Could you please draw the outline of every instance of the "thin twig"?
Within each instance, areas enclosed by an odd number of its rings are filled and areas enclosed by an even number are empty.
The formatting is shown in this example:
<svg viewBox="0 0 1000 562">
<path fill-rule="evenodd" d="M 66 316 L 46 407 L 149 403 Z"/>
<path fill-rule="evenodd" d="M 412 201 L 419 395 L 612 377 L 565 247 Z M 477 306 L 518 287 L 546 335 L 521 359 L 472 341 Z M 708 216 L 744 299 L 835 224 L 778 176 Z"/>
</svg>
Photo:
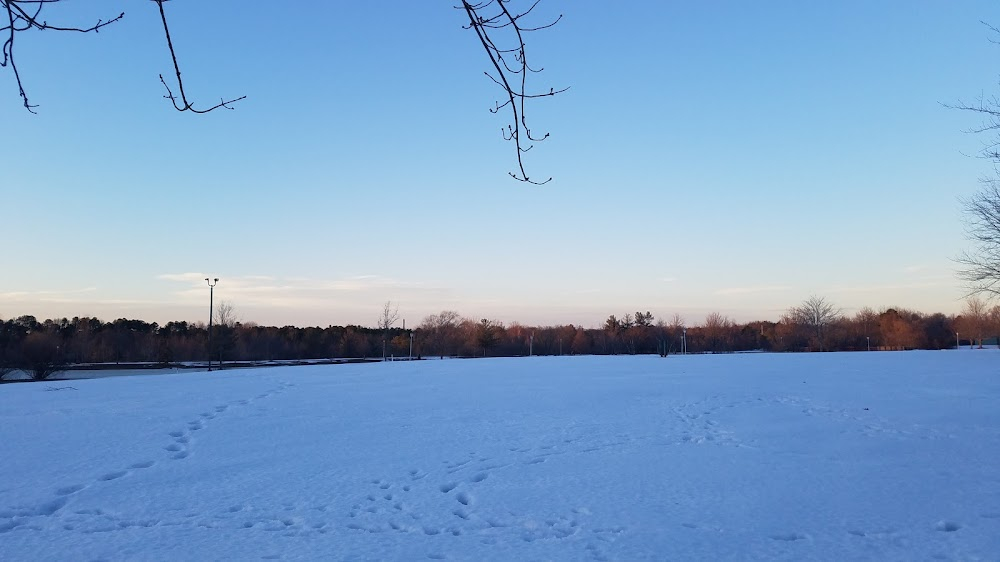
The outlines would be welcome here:
<svg viewBox="0 0 1000 562">
<path fill-rule="evenodd" d="M 162 74 L 159 75 L 160 80 L 168 93 L 163 97 L 170 100 L 177 111 L 189 111 L 200 114 L 207 113 L 219 108 L 234 109 L 228 105 L 243 100 L 247 96 L 242 96 L 228 101 L 223 98 L 218 104 L 206 109 L 195 109 L 187 99 L 176 54 L 171 37 L 163 4 L 166 0 L 153 0 L 158 6 L 167 43 L 173 64 L 177 81 L 177 85 L 180 96 L 180 104 L 171 89 L 166 82 Z"/>
<path fill-rule="evenodd" d="M 50 24 L 45 20 L 39 19 L 44 7 L 62 0 L 0 0 L 0 4 L 6 13 L 6 23 L 0 27 L 0 33 L 6 32 L 6 37 L 2 45 L 2 60 L 0 60 L 0 67 L 10 67 L 16 81 L 19 95 L 26 110 L 35 114 L 34 108 L 38 105 L 30 103 L 15 57 L 15 43 L 19 33 L 33 30 L 90 33 L 97 33 L 103 28 L 120 20 L 125 16 L 124 11 L 114 18 L 107 20 L 99 19 L 95 24 L 89 27 L 67 26 Z"/>
<path fill-rule="evenodd" d="M 520 20 L 531 13 L 541 0 L 536 0 L 523 12 L 515 13 L 510 11 L 506 5 L 512 0 L 486 0 L 476 3 L 463 0 L 462 5 L 455 8 L 464 10 L 470 22 L 466 29 L 472 29 L 487 53 L 495 73 L 485 72 L 487 76 L 504 91 L 505 101 L 496 103 L 490 113 L 499 113 L 502 109 L 509 108 L 512 122 L 502 132 L 505 140 L 515 142 L 519 173 L 509 172 L 510 176 L 517 180 L 540 185 L 551 181 L 551 177 L 543 181 L 531 180 L 526 171 L 522 155 L 533 147 L 532 142 L 540 142 L 549 137 L 548 133 L 538 137 L 532 135 L 526 119 L 525 102 L 529 99 L 553 96 L 566 91 L 568 87 L 557 90 L 552 88 L 547 92 L 531 94 L 527 93 L 527 76 L 529 72 L 538 73 L 543 69 L 533 69 L 527 62 L 524 33 L 550 28 L 561 20 L 562 15 L 545 24 L 533 27 L 522 27 Z M 512 47 L 500 48 L 494 36 L 499 32 L 507 32 L 503 36 Z M 508 59 L 513 58 L 513 65 Z"/>
</svg>

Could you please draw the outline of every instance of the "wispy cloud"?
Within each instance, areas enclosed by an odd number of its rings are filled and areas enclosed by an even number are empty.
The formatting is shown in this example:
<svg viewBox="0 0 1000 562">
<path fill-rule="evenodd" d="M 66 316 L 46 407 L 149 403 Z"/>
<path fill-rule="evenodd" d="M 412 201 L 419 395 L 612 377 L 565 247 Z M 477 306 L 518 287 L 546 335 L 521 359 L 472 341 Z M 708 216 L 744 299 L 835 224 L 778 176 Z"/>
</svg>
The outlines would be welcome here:
<svg viewBox="0 0 1000 562">
<path fill-rule="evenodd" d="M 377 275 L 365 274 L 330 280 L 322 280 L 299 278 L 280 278 L 252 275 L 222 278 L 215 290 L 218 298 L 237 301 L 241 305 L 264 307 L 309 307 L 317 304 L 332 305 L 344 302 L 354 303 L 360 299 L 392 299 L 411 298 L 418 294 L 437 295 L 450 292 L 447 288 L 389 278 Z M 170 273 L 159 275 L 159 279 L 184 285 L 172 293 L 183 301 L 203 300 L 207 286 L 204 273 Z"/>
<path fill-rule="evenodd" d="M 952 284 L 945 280 L 928 280 L 926 281 L 907 283 L 883 284 L 848 286 L 840 286 L 829 289 L 830 293 L 863 293 L 893 291 L 919 289 L 950 287 Z"/>
<path fill-rule="evenodd" d="M 741 295 L 788 291 L 793 289 L 789 286 L 777 286 L 769 285 L 767 286 L 735 287 L 720 289 L 715 292 L 716 295 L 724 296 Z"/>
<path fill-rule="evenodd" d="M 82 300 L 81 295 L 93 294 L 97 291 L 97 287 L 86 287 L 88 288 L 57 290 L 29 291 L 13 291 L 0 293 L 0 301 L 25 302 L 23 301 L 46 302 L 77 302 Z"/>
</svg>

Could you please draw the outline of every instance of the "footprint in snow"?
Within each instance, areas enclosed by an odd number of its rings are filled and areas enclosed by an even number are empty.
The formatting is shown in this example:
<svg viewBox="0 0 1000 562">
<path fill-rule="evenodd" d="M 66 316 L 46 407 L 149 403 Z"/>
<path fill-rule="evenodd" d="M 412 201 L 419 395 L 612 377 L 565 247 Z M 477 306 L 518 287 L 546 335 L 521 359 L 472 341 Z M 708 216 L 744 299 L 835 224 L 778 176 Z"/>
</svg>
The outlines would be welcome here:
<svg viewBox="0 0 1000 562">
<path fill-rule="evenodd" d="M 962 528 L 960 524 L 952 521 L 939 521 L 935 526 L 935 530 L 943 532 L 953 532 L 957 531 Z"/>
<path fill-rule="evenodd" d="M 116 471 L 114 472 L 108 473 L 100 477 L 99 480 L 104 481 L 109 481 L 118 479 L 127 475 L 127 471 Z"/>
<path fill-rule="evenodd" d="M 808 535 L 803 534 L 799 533 L 786 533 L 782 534 L 777 534 L 769 536 L 771 539 L 776 540 L 790 542 L 808 539 Z"/>
<path fill-rule="evenodd" d="M 80 491 L 86 487 L 83 485 L 72 485 L 57 489 L 55 493 L 60 496 L 64 496 L 73 494 Z"/>
</svg>

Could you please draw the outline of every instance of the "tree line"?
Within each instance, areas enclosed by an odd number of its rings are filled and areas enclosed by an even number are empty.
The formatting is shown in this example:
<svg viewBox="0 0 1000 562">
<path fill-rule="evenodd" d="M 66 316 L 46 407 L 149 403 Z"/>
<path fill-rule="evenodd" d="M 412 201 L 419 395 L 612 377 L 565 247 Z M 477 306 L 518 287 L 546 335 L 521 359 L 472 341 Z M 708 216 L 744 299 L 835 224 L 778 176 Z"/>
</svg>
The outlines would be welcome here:
<svg viewBox="0 0 1000 562">
<path fill-rule="evenodd" d="M 928 314 L 901 308 L 863 309 L 846 316 L 823 298 L 813 297 L 790 309 L 777 321 L 736 322 L 721 313 L 710 313 L 701 323 L 689 326 L 677 313 L 667 320 L 654 318 L 650 311 L 610 315 L 600 327 L 588 328 L 573 325 L 535 326 L 464 317 L 452 310 L 428 316 L 415 328 L 409 330 L 394 326 L 395 314 L 386 307 L 375 328 L 355 325 L 318 327 L 266 326 L 237 320 L 231 304 L 223 302 L 217 307 L 210 348 L 208 329 L 204 323 L 170 322 L 164 325 L 122 318 L 109 323 L 91 317 L 38 320 L 31 315 L 0 321 L 0 380 L 16 371 L 24 371 L 33 378 L 44 379 L 70 365 L 101 364 L 173 364 L 205 361 L 210 357 L 219 362 L 353 358 L 523 356 L 527 355 L 646 354 L 671 355 L 686 349 L 688 353 L 846 351 L 926 349 L 953 348 L 959 344 L 978 345 L 1000 333 L 1000 306 L 989 307 L 982 299 L 970 298 L 960 315 Z"/>
</svg>

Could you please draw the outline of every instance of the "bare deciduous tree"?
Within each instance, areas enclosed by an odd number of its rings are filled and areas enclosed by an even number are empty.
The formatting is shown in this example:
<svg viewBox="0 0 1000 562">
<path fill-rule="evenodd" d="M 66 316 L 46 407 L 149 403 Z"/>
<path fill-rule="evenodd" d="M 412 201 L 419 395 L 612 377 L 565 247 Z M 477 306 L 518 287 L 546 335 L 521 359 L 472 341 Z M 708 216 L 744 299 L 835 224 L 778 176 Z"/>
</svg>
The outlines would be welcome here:
<svg viewBox="0 0 1000 562">
<path fill-rule="evenodd" d="M 830 303 L 823 297 L 812 295 L 799 306 L 791 308 L 788 315 L 794 322 L 808 327 L 815 335 L 820 351 L 825 351 L 825 337 L 828 326 L 839 319 L 841 315 L 841 310 Z"/>
<path fill-rule="evenodd" d="M 212 347 L 214 347 L 214 353 L 219 363 L 219 368 L 223 368 L 224 358 L 231 358 L 238 342 L 238 333 L 236 328 L 240 321 L 236 313 L 235 306 L 229 301 L 220 301 L 214 312 L 215 333 L 212 338 Z"/>
<path fill-rule="evenodd" d="M 983 118 L 982 123 L 978 126 L 970 129 L 966 132 L 976 134 L 985 134 L 993 135 L 993 138 L 985 142 L 979 153 L 980 157 L 1000 164 L 1000 100 L 997 96 L 987 97 L 980 95 L 972 104 L 960 100 L 955 104 L 946 104 L 947 107 L 973 113 Z M 991 39 L 992 43 L 1000 44 L 1000 29 L 985 22 L 980 22 L 986 27 L 999 39 Z"/>
<path fill-rule="evenodd" d="M 709 351 L 717 352 L 727 350 L 727 336 L 734 324 L 732 320 L 723 314 L 716 312 L 712 312 L 707 315 L 703 324 L 702 330 L 706 345 Z"/>
<path fill-rule="evenodd" d="M 384 305 L 381 313 L 377 321 L 378 328 L 383 332 L 383 361 L 386 357 L 386 349 L 389 331 L 392 327 L 399 317 L 398 312 L 398 306 L 393 305 L 392 301 L 387 301 Z"/>
<path fill-rule="evenodd" d="M 962 267 L 958 274 L 965 283 L 970 295 L 981 294 L 1000 297 L 1000 182 L 994 178 L 987 178 L 982 181 L 982 186 L 979 192 L 963 201 L 965 217 L 966 236 L 973 244 L 973 248 L 962 253 L 956 260 Z"/>
<path fill-rule="evenodd" d="M 446 310 L 438 314 L 433 314 L 426 317 L 419 327 L 425 335 L 428 352 L 434 352 L 442 358 L 447 354 L 456 354 L 460 345 L 459 325 L 462 317 L 455 311 Z"/>
<path fill-rule="evenodd" d="M 975 134 L 984 134 L 988 136 L 979 152 L 979 157 L 994 162 L 994 177 L 981 178 L 981 189 L 973 196 L 962 201 L 966 226 L 966 234 L 974 247 L 960 255 L 956 260 L 962 267 L 958 274 L 959 278 L 965 282 L 970 295 L 985 294 L 994 297 L 1000 295 L 1000 187 L 998 183 L 996 166 L 1000 166 L 1000 98 L 980 96 L 974 103 L 959 102 L 948 107 L 974 113 L 983 118 L 982 124 L 966 131 Z M 982 22 L 995 36 L 1000 37 L 1000 29 Z M 992 42 L 1000 44 L 1000 39 L 991 39 Z"/>
<path fill-rule="evenodd" d="M 980 349 L 982 348 L 984 336 L 989 330 L 990 318 L 990 310 L 988 309 L 986 301 L 976 296 L 971 296 L 966 299 L 965 305 L 958 319 L 957 326 L 959 331 L 968 335 L 970 340 L 970 348 L 978 340 Z"/>
<path fill-rule="evenodd" d="M 546 139 L 550 135 L 534 135 L 528 125 L 525 109 L 527 100 L 552 96 L 568 90 L 551 88 L 547 91 L 531 92 L 527 86 L 528 75 L 543 70 L 528 64 L 525 34 L 550 28 L 562 19 L 562 14 L 549 21 L 534 24 L 527 21 L 541 0 L 526 0 L 524 10 L 512 9 L 513 0 L 482 0 L 474 3 L 464 0 L 457 8 L 469 19 L 464 28 L 474 31 L 479 42 L 487 54 L 491 69 L 485 74 L 503 90 L 503 101 L 497 102 L 490 112 L 510 111 L 510 122 L 503 132 L 504 138 L 515 145 L 518 171 L 508 173 L 519 181 L 541 184 L 552 180 L 537 181 L 530 179 L 524 168 L 523 154 L 532 148 L 532 143 Z M 0 0 L 0 6 L 6 14 L 6 21 L 0 20 L 0 34 L 5 35 L 0 67 L 10 68 L 15 78 L 24 107 L 33 114 L 36 106 L 30 103 L 15 56 L 18 36 L 26 32 L 56 31 L 86 33 L 97 33 L 102 29 L 123 19 L 125 11 L 108 19 L 99 19 L 91 25 L 52 25 L 43 17 L 65 0 Z M 156 4 L 173 67 L 176 93 L 162 73 L 158 76 L 167 93 L 163 96 L 170 101 L 175 109 L 182 112 L 205 113 L 221 108 L 233 109 L 231 104 L 243 100 L 247 96 L 225 99 L 210 107 L 196 108 L 188 97 L 164 5 L 169 0 L 151 0 Z"/>
<path fill-rule="evenodd" d="M 399 318 L 398 311 L 398 306 L 393 304 L 392 301 L 386 301 L 377 322 L 377 325 L 379 329 L 387 332 Z"/>
<path fill-rule="evenodd" d="M 223 300 L 216 306 L 214 322 L 219 326 L 222 326 L 232 328 L 239 322 L 235 309 L 235 307 L 232 302 Z"/>
</svg>

